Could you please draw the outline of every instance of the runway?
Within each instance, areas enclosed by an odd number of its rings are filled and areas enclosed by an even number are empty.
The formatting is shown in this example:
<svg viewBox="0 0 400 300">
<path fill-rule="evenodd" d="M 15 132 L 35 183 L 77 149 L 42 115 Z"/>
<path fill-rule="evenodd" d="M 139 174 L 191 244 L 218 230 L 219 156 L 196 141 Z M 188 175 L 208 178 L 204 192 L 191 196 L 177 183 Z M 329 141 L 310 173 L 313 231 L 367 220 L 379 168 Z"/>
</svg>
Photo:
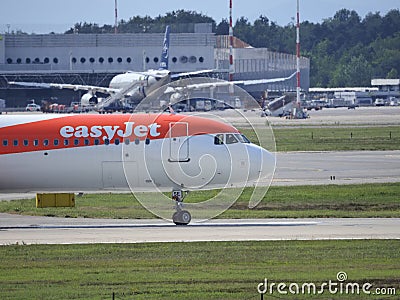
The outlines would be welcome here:
<svg viewBox="0 0 400 300">
<path fill-rule="evenodd" d="M 176 226 L 161 220 L 117 220 L 95 219 L 68 219 L 0 214 L 0 245 L 23 244 L 77 244 L 100 243 L 135 243 L 158 242 L 186 242 L 209 241 L 250 241 L 283 240 L 317 240 L 340 239 L 400 239 L 400 218 L 383 219 L 284 219 L 214 220 L 201 223 L 196 223 L 186 226 Z"/>
<path fill-rule="evenodd" d="M 281 152 L 277 152 L 277 166 L 272 185 L 311 185 L 334 184 L 354 184 L 369 183 L 400 182 L 400 151 L 337 151 L 335 152 L 289 152 L 285 153 Z"/>
<path fill-rule="evenodd" d="M 223 118 L 230 123 L 239 128 L 246 127 L 250 124 L 255 127 L 264 125 L 266 121 L 275 128 L 282 127 L 286 128 L 291 127 L 298 128 L 299 126 L 308 127 L 322 126 L 326 127 L 349 126 L 398 126 L 400 123 L 399 117 L 400 111 L 400 106 L 393 107 L 360 107 L 350 111 L 347 107 L 339 108 L 328 108 L 317 111 L 313 110 L 307 112 L 311 118 L 305 119 L 289 119 L 276 117 L 260 118 L 260 111 L 239 111 L 242 117 L 238 117 L 238 113 L 235 111 L 227 110 L 219 112 L 211 112 L 216 115 Z M 209 115 L 209 111 L 203 114 Z M 200 115 L 203 113 L 199 112 L 197 113 Z"/>
</svg>

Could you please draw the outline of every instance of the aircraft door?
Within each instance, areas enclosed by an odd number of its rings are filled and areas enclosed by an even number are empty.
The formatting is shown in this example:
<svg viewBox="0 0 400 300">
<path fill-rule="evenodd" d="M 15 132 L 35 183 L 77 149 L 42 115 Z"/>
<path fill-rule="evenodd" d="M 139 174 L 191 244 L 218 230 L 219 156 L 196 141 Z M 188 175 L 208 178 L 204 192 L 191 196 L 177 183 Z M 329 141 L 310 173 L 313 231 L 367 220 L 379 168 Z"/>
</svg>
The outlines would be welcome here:
<svg viewBox="0 0 400 300">
<path fill-rule="evenodd" d="M 188 126 L 188 122 L 176 122 L 169 124 L 169 138 L 170 142 L 169 147 L 169 162 L 187 162 L 190 160 L 189 153 L 189 147 Z"/>
</svg>

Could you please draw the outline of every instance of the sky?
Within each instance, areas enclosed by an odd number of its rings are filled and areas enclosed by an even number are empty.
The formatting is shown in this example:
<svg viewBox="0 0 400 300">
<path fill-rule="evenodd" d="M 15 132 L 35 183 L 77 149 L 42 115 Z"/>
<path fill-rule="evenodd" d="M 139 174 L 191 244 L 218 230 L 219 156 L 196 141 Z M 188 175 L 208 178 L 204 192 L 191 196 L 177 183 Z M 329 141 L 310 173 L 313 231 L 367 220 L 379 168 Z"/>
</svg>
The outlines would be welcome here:
<svg viewBox="0 0 400 300">
<path fill-rule="evenodd" d="M 28 33 L 48 33 L 53 32 L 62 33 L 80 22 L 96 23 L 101 26 L 105 24 L 114 25 L 114 0 L 0 0 L 0 33 L 16 31 L 21 30 Z M 155 17 L 178 9 L 191 10 L 210 16 L 218 23 L 223 19 L 229 19 L 229 0 L 118 0 L 118 19 L 128 20 L 132 16 L 146 16 Z M 363 18 L 369 12 L 380 12 L 382 16 L 392 9 L 400 9 L 400 0 L 300 0 L 300 21 L 309 21 L 315 23 L 320 23 L 325 19 L 333 17 L 336 12 L 343 8 L 354 10 Z M 296 0 L 233 0 L 233 21 L 243 16 L 252 22 L 263 14 L 279 25 L 283 26 L 295 20 L 296 12 Z"/>
</svg>

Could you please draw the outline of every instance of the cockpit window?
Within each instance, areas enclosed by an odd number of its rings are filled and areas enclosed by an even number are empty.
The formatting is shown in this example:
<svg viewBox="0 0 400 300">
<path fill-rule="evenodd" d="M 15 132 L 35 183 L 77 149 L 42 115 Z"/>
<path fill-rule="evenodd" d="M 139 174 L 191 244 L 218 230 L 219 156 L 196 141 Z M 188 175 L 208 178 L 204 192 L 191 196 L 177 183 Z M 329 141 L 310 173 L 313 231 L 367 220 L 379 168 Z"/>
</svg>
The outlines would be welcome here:
<svg viewBox="0 0 400 300">
<path fill-rule="evenodd" d="M 238 142 L 245 143 L 250 143 L 250 142 L 246 136 L 242 134 L 236 134 L 236 138 L 240 141 Z"/>
<path fill-rule="evenodd" d="M 235 134 L 226 134 L 226 144 L 232 144 L 240 142 L 236 139 Z"/>
<path fill-rule="evenodd" d="M 214 140 L 214 144 L 217 145 L 227 144 L 244 143 L 251 143 L 247 138 L 247 137 L 241 134 L 237 133 L 229 133 L 227 134 L 219 134 L 215 135 Z"/>
<path fill-rule="evenodd" d="M 219 145 L 225 144 L 224 143 L 224 135 L 222 134 L 217 134 L 214 138 L 214 144 Z"/>
</svg>

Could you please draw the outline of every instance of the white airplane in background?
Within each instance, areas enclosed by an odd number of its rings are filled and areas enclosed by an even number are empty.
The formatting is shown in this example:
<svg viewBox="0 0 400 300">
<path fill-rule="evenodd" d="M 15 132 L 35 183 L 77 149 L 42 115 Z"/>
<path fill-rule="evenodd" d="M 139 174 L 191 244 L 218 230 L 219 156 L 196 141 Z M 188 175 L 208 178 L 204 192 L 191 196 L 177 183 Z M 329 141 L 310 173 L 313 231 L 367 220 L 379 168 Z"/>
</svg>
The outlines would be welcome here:
<svg viewBox="0 0 400 300">
<path fill-rule="evenodd" d="M 97 103 L 96 93 L 98 92 L 111 95 L 104 102 L 99 104 L 104 107 L 114 101 L 126 97 L 130 97 L 136 100 L 140 100 L 146 97 L 147 94 L 163 85 L 171 81 L 171 75 L 168 69 L 169 45 L 169 36 L 170 30 L 168 25 L 166 28 L 163 44 L 163 48 L 161 56 L 160 67 L 157 71 L 152 69 L 144 72 L 137 72 L 129 71 L 125 73 L 117 75 L 110 81 L 109 87 L 94 86 L 86 85 L 63 84 L 49 83 L 21 82 L 9 82 L 9 84 L 16 85 L 33 87 L 46 88 L 71 89 L 76 91 L 79 90 L 84 90 L 88 92 L 81 97 L 81 104 L 85 106 L 89 105 L 89 102 L 93 102 Z M 192 73 L 182 73 L 173 76 L 181 76 L 200 73 L 198 72 L 194 72 Z M 210 70 L 204 70 L 204 72 L 210 72 Z"/>
<path fill-rule="evenodd" d="M 86 107 L 91 102 L 97 102 L 96 92 L 105 94 L 109 94 L 110 96 L 98 104 L 97 108 L 105 107 L 117 100 L 128 97 L 135 101 L 140 101 L 153 91 L 175 79 L 188 76 L 211 73 L 218 70 L 203 70 L 173 74 L 168 70 L 169 52 L 169 37 L 170 29 L 167 25 L 163 42 L 163 48 L 160 60 L 160 65 L 158 70 L 150 70 L 143 72 L 135 72 L 131 71 L 117 75 L 110 81 L 109 87 L 82 85 L 47 83 L 23 82 L 9 82 L 9 84 L 14 85 L 34 87 L 45 88 L 53 88 L 79 90 L 84 90 L 88 92 L 81 97 L 81 104 Z M 257 80 L 225 81 L 219 83 L 218 86 L 241 85 L 249 85 L 279 82 L 285 81 L 292 78 L 297 73 L 295 72 L 288 77 L 283 78 L 261 79 Z M 185 87 L 191 89 L 214 87 L 216 84 L 192 85 Z"/>
<path fill-rule="evenodd" d="M 1 115 L 0 120 L 0 192 L 52 192 L 61 191 L 76 192 L 102 190 L 107 191 L 154 191 L 159 189 L 188 190 L 214 189 L 241 185 L 255 182 L 273 173 L 276 159 L 266 150 L 251 143 L 236 128 L 221 122 L 201 117 L 170 114 L 66 115 L 45 115 Z M 191 219 L 191 214 L 177 205 L 172 218 L 175 224 L 188 224 Z"/>
</svg>

